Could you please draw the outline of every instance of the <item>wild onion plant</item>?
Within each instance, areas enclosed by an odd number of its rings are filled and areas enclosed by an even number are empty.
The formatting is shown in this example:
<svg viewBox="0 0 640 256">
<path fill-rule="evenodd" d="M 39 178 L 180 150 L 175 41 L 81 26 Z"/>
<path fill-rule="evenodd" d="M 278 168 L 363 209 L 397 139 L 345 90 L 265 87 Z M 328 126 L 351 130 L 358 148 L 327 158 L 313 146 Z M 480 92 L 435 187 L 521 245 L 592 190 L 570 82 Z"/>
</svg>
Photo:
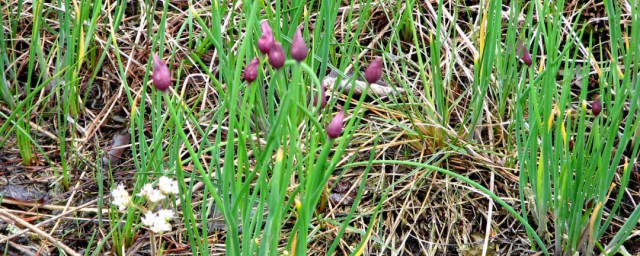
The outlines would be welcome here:
<svg viewBox="0 0 640 256">
<path fill-rule="evenodd" d="M 542 19 L 536 28 L 543 32 L 531 34 L 534 43 L 534 54 L 546 56 L 531 67 L 522 66 L 517 86 L 515 130 L 517 138 L 520 173 L 520 187 L 523 213 L 530 213 L 539 235 L 545 239 L 558 255 L 589 255 L 601 253 L 614 254 L 640 218 L 640 211 L 636 208 L 621 227 L 613 229 L 616 236 L 607 243 L 600 239 L 619 213 L 625 190 L 630 178 L 631 168 L 635 163 L 639 145 L 637 138 L 640 121 L 638 117 L 639 85 L 637 80 L 640 36 L 638 5 L 633 6 L 631 26 L 619 27 L 620 9 L 610 1 L 605 1 L 610 27 L 610 43 L 607 48 L 602 47 L 599 52 L 611 52 L 610 59 L 597 63 L 592 55 L 581 55 L 581 47 L 589 54 L 594 41 L 589 40 L 589 45 L 583 45 L 581 39 L 588 35 L 569 36 L 563 44 L 559 44 L 563 26 L 561 9 L 564 3 L 537 2 L 527 8 L 536 9 Z M 593 71 L 598 77 L 595 91 L 589 89 L 589 75 Z M 589 62 L 578 64 L 575 60 L 585 57 Z M 563 79 L 556 85 L 556 78 L 560 73 Z M 579 88 L 577 95 L 572 92 L 574 88 Z"/>
<path fill-rule="evenodd" d="M 548 255 L 550 250 L 559 255 L 587 255 L 600 252 L 607 254 L 615 253 L 628 236 L 640 217 L 640 211 L 636 209 L 615 229 L 611 225 L 620 212 L 625 190 L 638 152 L 638 97 L 637 66 L 639 55 L 638 6 L 633 6 L 630 25 L 620 26 L 621 7 L 612 1 L 605 1 L 611 31 L 609 48 L 600 48 L 600 59 L 606 56 L 610 59 L 598 63 L 590 52 L 595 42 L 582 39 L 591 37 L 575 24 L 566 21 L 563 11 L 566 2 L 531 1 L 522 6 L 522 1 L 511 1 L 509 7 L 509 23 L 504 22 L 504 7 L 500 1 L 487 1 L 481 6 L 477 50 L 474 54 L 474 79 L 468 90 L 472 92 L 471 103 L 458 133 L 471 141 L 483 135 L 477 133 L 485 129 L 481 122 L 487 119 L 487 112 L 510 126 L 506 130 L 516 135 L 506 137 L 507 151 L 518 155 L 513 161 L 519 168 L 521 213 L 487 188 L 464 176 L 447 169 L 429 164 L 395 160 L 375 160 L 372 164 L 398 164 L 430 169 L 459 179 L 478 189 L 504 208 L 521 222 L 531 240 L 532 248 Z M 445 41 L 439 37 L 442 30 L 436 29 L 430 43 L 433 86 L 424 87 L 441 96 L 440 46 Z M 428 102 L 445 118 L 448 102 L 427 98 Z M 590 72 L 598 75 L 598 90 L 590 90 L 587 84 Z M 605 244 L 601 237 L 611 228 L 616 235 Z M 442 18 L 442 1 L 439 1 L 437 26 Z M 490 103 L 487 99 L 497 103 L 497 114 Z M 563 77 L 558 84 L 558 76 Z"/>
<path fill-rule="evenodd" d="M 257 12 L 264 11 L 259 4 L 245 5 L 246 31 L 237 48 L 232 50 L 230 43 L 221 37 L 220 18 L 224 11 L 214 4 L 210 19 L 204 20 L 203 14 L 191 9 L 184 26 L 200 26 L 206 36 L 195 48 L 215 47 L 219 61 L 219 74 L 209 76 L 220 98 L 220 107 L 206 114 L 207 119 L 187 106 L 181 91 L 181 67 L 187 62 L 175 63 L 173 57 L 163 58 L 164 35 L 161 28 L 151 49 L 157 53 L 147 65 L 147 78 L 152 78 L 132 100 L 130 128 L 135 166 L 138 172 L 133 190 L 138 191 L 154 176 L 175 175 L 180 188 L 178 209 L 194 254 L 208 253 L 210 249 L 208 237 L 214 222 L 224 221 L 227 255 L 277 255 L 286 251 L 291 254 L 306 255 L 310 232 L 315 233 L 324 223 L 323 212 L 328 181 L 347 147 L 362 113 L 361 107 L 367 93 L 360 96 L 356 105 L 349 106 L 354 91 L 348 94 L 344 106 L 339 106 L 334 98 L 327 100 L 327 89 L 320 82 L 327 65 L 316 58 L 326 61 L 328 52 L 318 53 L 328 47 L 329 37 L 308 45 L 309 31 L 300 18 L 308 19 L 300 2 L 290 20 L 257 20 Z M 130 208 L 124 216 L 125 221 L 112 236 L 117 248 L 130 247 L 142 225 L 138 225 L 140 212 Z M 381 78 L 383 66 L 380 57 L 361 75 L 373 82 Z M 193 206 L 195 186 L 204 186 L 204 192 L 197 207 Z M 335 15 L 336 9 L 327 6 L 321 15 Z M 287 223 L 294 223 L 293 228 L 285 233 L 283 229 Z M 194 53 L 190 55 L 197 64 L 201 57 Z M 343 219 L 343 227 L 347 227 L 350 219 Z M 276 14 L 268 16 L 283 17 L 278 8 Z M 145 123 L 151 123 L 151 129 L 147 132 Z M 296 23 L 301 26 L 279 25 Z M 342 238 L 336 236 L 334 245 Z M 166 23 L 164 15 L 160 27 Z M 192 167 L 188 172 L 184 166 Z M 333 27 L 329 22 L 325 27 Z"/>
<path fill-rule="evenodd" d="M 390 37 L 362 46 L 362 34 L 379 32 L 368 23 L 373 1 L 350 1 L 359 8 L 340 8 L 342 1 L 212 1 L 210 10 L 197 9 L 192 0 L 175 3 L 168 1 L 140 1 L 143 11 L 125 1 L 79 0 L 46 2 L 18 0 L 15 7 L 0 3 L 4 33 L 0 33 L 0 99 L 11 112 L 2 111 L 1 135 L 13 134 L 24 166 L 49 158 L 33 137 L 35 124 L 45 120 L 33 114 L 46 106 L 53 108 L 57 164 L 51 164 L 63 187 L 69 188 L 73 171 L 85 167 L 98 177 L 98 213 L 101 209 L 103 178 L 111 179 L 110 233 L 94 247 L 93 255 L 102 255 L 108 239 L 113 254 L 124 256 L 139 238 L 148 235 L 153 253 L 161 254 L 167 244 L 161 235 L 176 230 L 188 241 L 192 255 L 208 254 L 212 249 L 210 237 L 214 230 L 223 235 L 227 255 L 309 255 L 309 245 L 331 227 L 339 227 L 325 253 L 334 254 L 348 229 L 362 238 L 351 254 L 361 255 L 378 222 L 379 203 L 364 231 L 351 227 L 357 205 L 344 218 L 330 219 L 325 216 L 328 185 L 331 176 L 357 166 L 365 168 L 355 204 L 361 199 L 369 170 L 378 164 L 403 165 L 436 171 L 466 182 L 501 206 L 522 224 L 535 250 L 562 255 L 615 254 L 640 220 L 640 209 L 630 210 L 623 203 L 640 145 L 639 97 L 640 7 L 603 0 L 608 17 L 609 43 L 604 45 L 564 16 L 565 1 L 502 1 L 480 1 L 477 29 L 463 38 L 469 53 L 461 58 L 454 39 L 459 30 L 447 27 L 450 11 L 443 0 L 437 1 L 435 23 L 425 27 L 418 19 L 433 1 L 395 1 L 399 11 L 392 13 L 375 1 L 388 18 L 392 28 L 379 33 Z M 346 89 L 361 77 L 369 86 L 391 76 L 407 94 L 406 102 L 390 99 L 412 125 L 396 120 L 381 120 L 406 132 L 410 145 L 443 160 L 376 160 L 372 152 L 367 161 L 357 162 L 345 153 L 362 119 L 367 92 L 355 99 L 353 89 L 339 94 L 336 85 L 348 78 Z M 86 146 L 110 112 L 89 113 L 83 107 L 106 57 L 116 70 L 103 78 L 118 90 L 116 98 L 125 101 L 132 168 L 136 171 L 131 185 L 116 184 L 110 162 L 87 164 L 76 153 Z M 519 172 L 520 209 L 471 178 L 447 168 L 446 162 L 451 154 L 476 154 L 472 147 L 494 154 L 498 150 L 480 142 L 485 131 L 493 135 L 495 126 L 504 137 L 505 165 Z M 133 24 L 139 19 L 141 28 L 135 47 L 123 47 L 119 31 L 124 23 Z M 468 68 L 466 92 L 456 93 L 452 85 L 458 67 Z M 79 127 L 92 118 L 97 126 L 79 139 Z M 19 31 L 23 11 L 30 11 L 30 31 Z M 180 22 L 166 24 L 170 9 L 186 7 L 179 11 Z M 197 69 L 204 90 L 193 90 L 193 73 L 184 74 Z M 26 41 L 30 45 L 24 61 L 13 50 Z M 321 83 L 329 70 L 339 74 L 335 84 Z M 619 20 L 629 10 L 630 25 Z M 104 23 L 108 33 L 96 33 L 96 28 Z M 336 26 L 346 32 L 336 41 Z M 24 62 L 24 74 L 20 74 L 16 62 Z M 136 68 L 144 69 L 136 79 L 131 75 Z M 1 147 L 13 137 L 2 136 Z M 388 72 L 390 64 L 402 72 Z M 383 108 L 392 109 L 386 102 L 378 101 Z M 359 63 L 369 63 L 366 69 L 359 68 Z M 347 18 L 339 22 L 338 13 Z M 401 59 L 407 55 L 417 61 Z"/>
</svg>

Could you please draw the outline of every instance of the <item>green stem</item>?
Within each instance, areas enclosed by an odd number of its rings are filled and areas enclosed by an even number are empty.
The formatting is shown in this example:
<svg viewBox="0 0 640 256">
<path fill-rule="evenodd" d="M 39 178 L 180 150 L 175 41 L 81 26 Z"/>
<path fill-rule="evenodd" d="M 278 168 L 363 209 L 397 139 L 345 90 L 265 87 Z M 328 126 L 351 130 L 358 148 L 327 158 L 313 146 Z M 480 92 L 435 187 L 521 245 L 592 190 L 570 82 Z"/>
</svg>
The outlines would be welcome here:
<svg viewBox="0 0 640 256">
<path fill-rule="evenodd" d="M 209 175 L 204 169 L 199 160 L 199 158 L 188 139 L 183 129 L 177 128 L 176 130 L 184 143 L 196 168 L 202 177 L 205 186 L 212 196 L 217 205 L 225 205 L 219 195 L 218 195 Z M 163 93 L 166 104 L 170 111 L 171 120 L 177 125 L 181 125 L 177 117 L 176 111 L 171 100 L 171 96 L 167 93 Z M 236 219 L 229 217 L 231 216 L 230 209 L 223 207 L 222 210 L 227 225 L 230 229 L 237 228 Z M 239 250 L 239 245 L 238 236 L 230 239 L 231 243 L 229 250 L 230 255 L 239 255 L 238 248 Z"/>
</svg>

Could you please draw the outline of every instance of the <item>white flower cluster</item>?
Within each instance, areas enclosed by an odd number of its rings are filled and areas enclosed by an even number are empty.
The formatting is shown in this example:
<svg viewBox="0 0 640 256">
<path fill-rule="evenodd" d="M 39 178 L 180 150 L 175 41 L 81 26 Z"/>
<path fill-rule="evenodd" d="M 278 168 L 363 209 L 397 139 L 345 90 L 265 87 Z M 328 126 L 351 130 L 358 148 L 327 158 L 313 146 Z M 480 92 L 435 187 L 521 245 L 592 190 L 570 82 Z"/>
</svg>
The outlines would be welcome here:
<svg viewBox="0 0 640 256">
<path fill-rule="evenodd" d="M 158 189 L 155 189 L 152 184 L 145 184 L 137 195 L 144 198 L 151 204 L 147 207 L 153 208 L 157 203 L 171 195 L 177 195 L 179 192 L 177 181 L 162 175 L 158 181 Z M 172 227 L 170 223 L 171 218 L 174 216 L 174 211 L 167 209 L 161 209 L 156 212 L 149 210 L 146 211 L 145 216 L 141 218 L 142 223 L 155 233 L 162 233 L 171 231 Z M 112 204 L 118 207 L 118 209 L 122 211 L 131 206 L 135 206 L 131 199 L 131 197 L 123 184 L 119 184 L 112 192 Z"/>
<path fill-rule="evenodd" d="M 119 184 L 112 192 L 112 196 L 113 198 L 112 203 L 117 206 L 118 206 L 118 209 L 122 211 L 132 204 L 130 195 L 129 194 L 125 189 L 124 185 L 123 184 Z"/>
<path fill-rule="evenodd" d="M 177 195 L 179 192 L 178 185 L 177 181 L 172 179 L 165 176 L 161 176 L 163 177 L 160 177 L 158 182 L 158 186 L 161 192 L 166 195 L 171 195 L 169 194 Z"/>
<path fill-rule="evenodd" d="M 148 211 L 143 218 L 141 218 L 142 223 L 150 228 L 154 233 L 158 233 L 160 234 L 166 232 L 171 231 L 171 226 L 170 221 L 174 214 L 175 213 L 171 210 L 166 209 L 162 209 L 155 213 Z"/>
<path fill-rule="evenodd" d="M 164 199 L 165 197 L 166 196 L 157 189 L 154 189 L 152 184 L 145 184 L 138 195 L 138 196 L 146 198 L 149 202 L 156 203 Z"/>
<path fill-rule="evenodd" d="M 175 195 L 179 193 L 177 181 L 172 179 L 165 176 L 161 176 L 158 182 L 159 189 L 154 189 L 152 184 L 146 184 L 142 189 L 138 195 L 145 198 L 152 203 L 156 203 L 164 199 L 166 195 Z"/>
</svg>

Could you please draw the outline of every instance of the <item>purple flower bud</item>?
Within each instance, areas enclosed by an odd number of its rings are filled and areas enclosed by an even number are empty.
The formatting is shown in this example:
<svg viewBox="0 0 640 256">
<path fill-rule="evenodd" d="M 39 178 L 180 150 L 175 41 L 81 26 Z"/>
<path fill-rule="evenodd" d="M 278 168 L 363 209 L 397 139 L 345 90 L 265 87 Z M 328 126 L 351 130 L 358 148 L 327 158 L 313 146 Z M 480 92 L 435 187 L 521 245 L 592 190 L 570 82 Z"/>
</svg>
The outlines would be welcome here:
<svg viewBox="0 0 640 256">
<path fill-rule="evenodd" d="M 267 21 L 263 21 L 262 26 L 261 24 L 262 35 L 258 40 L 258 47 L 261 52 L 265 54 L 267 54 L 270 50 L 274 44 L 275 41 L 272 30 Z"/>
<path fill-rule="evenodd" d="M 293 38 L 291 46 L 291 57 L 299 62 L 300 62 L 306 58 L 309 50 L 305 42 L 301 32 L 302 28 L 301 27 L 296 30 L 296 31 Z"/>
<path fill-rule="evenodd" d="M 522 41 L 518 41 L 516 44 L 517 51 L 520 56 L 521 60 L 528 66 L 531 66 L 532 62 L 532 58 L 527 48 L 525 47 L 523 42 Z"/>
<path fill-rule="evenodd" d="M 532 64 L 532 58 L 529 52 L 525 48 L 525 50 L 521 58 L 524 63 L 528 66 L 531 66 Z"/>
<path fill-rule="evenodd" d="M 382 66 L 383 68 L 382 58 L 378 57 L 369 65 L 365 71 L 364 76 L 366 80 L 370 83 L 374 83 L 378 81 L 381 77 L 382 73 Z"/>
<path fill-rule="evenodd" d="M 258 57 L 255 57 L 246 67 L 243 75 L 245 80 L 249 83 L 253 82 L 257 77 L 258 75 L 258 69 L 260 62 Z"/>
<path fill-rule="evenodd" d="M 275 42 L 271 48 L 268 53 L 268 61 L 272 67 L 276 68 L 274 69 L 280 69 L 283 65 L 284 67 L 285 59 L 285 53 L 283 49 L 281 44 L 279 42 Z"/>
<path fill-rule="evenodd" d="M 344 111 L 341 109 L 333 118 L 327 127 L 326 132 L 327 130 L 327 134 L 330 138 L 334 139 L 340 136 L 342 132 L 344 116 Z"/>
<path fill-rule="evenodd" d="M 168 89 L 171 83 L 171 75 L 167 66 L 165 62 L 161 58 L 154 54 L 153 57 L 154 68 L 152 77 L 155 88 L 161 91 L 164 91 Z"/>
<path fill-rule="evenodd" d="M 591 105 L 592 105 L 592 112 L 594 116 L 598 116 L 600 113 L 602 109 L 602 104 L 598 95 L 598 97 L 595 98 Z"/>
<path fill-rule="evenodd" d="M 324 108 L 326 105 L 327 101 L 327 97 L 325 94 L 325 88 L 323 84 L 321 87 L 321 90 L 319 94 L 314 94 L 313 103 L 313 105 L 317 107 Z M 318 102 L 319 101 L 321 102 Z"/>
</svg>

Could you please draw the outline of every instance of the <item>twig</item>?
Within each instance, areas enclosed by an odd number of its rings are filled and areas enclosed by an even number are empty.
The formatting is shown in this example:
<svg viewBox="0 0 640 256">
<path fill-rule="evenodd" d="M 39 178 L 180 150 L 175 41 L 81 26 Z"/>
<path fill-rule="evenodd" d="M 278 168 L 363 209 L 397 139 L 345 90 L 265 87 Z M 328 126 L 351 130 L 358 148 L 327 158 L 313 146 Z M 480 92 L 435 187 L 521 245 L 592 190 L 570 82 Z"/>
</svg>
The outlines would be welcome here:
<svg viewBox="0 0 640 256">
<path fill-rule="evenodd" d="M 17 205 L 30 207 L 34 207 L 40 209 L 51 210 L 55 211 L 58 210 L 62 211 L 68 209 L 69 211 L 65 213 L 65 214 L 77 211 L 82 212 L 87 212 L 98 213 L 98 208 L 90 208 L 84 207 L 94 203 L 98 200 L 96 199 L 91 201 L 77 207 L 69 207 L 57 205 L 46 205 L 35 203 L 25 202 L 11 199 L 7 198 L 3 198 L 1 202 L 2 204 Z M 108 214 L 110 210 L 103 209 L 101 214 Z"/>
<path fill-rule="evenodd" d="M 83 180 L 84 177 L 86 172 L 82 172 L 78 182 L 77 182 L 75 187 L 71 195 L 67 201 L 67 203 L 64 208 L 62 212 L 62 214 L 66 213 L 68 211 L 71 204 L 79 186 L 80 186 L 80 181 Z M 60 218 L 59 221 L 58 219 L 49 233 L 51 235 L 57 228 L 60 223 Z"/>
<path fill-rule="evenodd" d="M 7 241 L 10 246 L 16 249 L 25 255 L 33 256 L 35 253 L 25 246 L 19 244 L 11 241 Z M 0 237 L 4 238 L 4 236 L 0 235 Z"/>
<path fill-rule="evenodd" d="M 44 221 L 37 224 L 33 227 L 38 227 L 54 221 L 65 216 L 78 211 L 89 212 L 93 212 L 97 213 L 99 211 L 95 208 L 85 208 L 85 206 L 95 203 L 97 199 L 93 200 L 82 205 L 78 207 L 68 207 L 53 205 L 40 205 L 33 203 L 27 203 L 4 198 L 1 203 L 26 206 L 35 207 L 39 209 L 56 210 L 63 210 L 66 208 L 69 210 L 63 213 Z M 6 237 L 0 238 L 0 245 L 6 241 L 23 234 L 28 230 L 23 230 L 21 231 Z M 104 209 L 102 214 L 108 214 L 109 210 Z M 9 213 L 6 211 L 0 211 L 0 212 Z"/>
<path fill-rule="evenodd" d="M 71 248 L 64 244 L 60 242 L 56 239 L 48 234 L 37 227 L 8 212 L 0 211 L 0 217 L 6 221 L 13 221 L 43 237 L 63 250 L 70 255 L 76 256 L 80 256 L 82 255 Z"/>
</svg>

